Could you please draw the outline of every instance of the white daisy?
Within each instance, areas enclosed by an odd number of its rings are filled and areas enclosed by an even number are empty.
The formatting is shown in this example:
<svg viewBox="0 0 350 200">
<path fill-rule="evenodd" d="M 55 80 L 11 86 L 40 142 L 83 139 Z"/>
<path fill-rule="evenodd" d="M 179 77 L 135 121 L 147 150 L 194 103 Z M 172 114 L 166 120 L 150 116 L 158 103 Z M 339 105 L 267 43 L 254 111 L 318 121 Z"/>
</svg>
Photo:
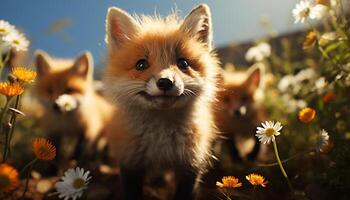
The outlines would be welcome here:
<svg viewBox="0 0 350 200">
<path fill-rule="evenodd" d="M 311 1 L 305 0 L 301 0 L 292 11 L 293 15 L 295 19 L 295 23 L 301 22 L 299 23 L 304 23 L 305 21 L 310 15 L 311 10 L 312 6 L 310 2 Z"/>
<path fill-rule="evenodd" d="M 326 6 L 321 4 L 317 4 L 315 5 L 308 0 L 301 0 L 292 11 L 292 13 L 295 19 L 295 23 L 301 22 L 299 23 L 304 23 L 307 18 L 314 19 L 320 19 L 326 16 L 329 10 L 330 9 Z"/>
<path fill-rule="evenodd" d="M 265 121 L 267 122 L 260 124 L 263 126 L 261 127 L 257 127 L 256 135 L 254 136 L 258 137 L 259 141 L 263 143 L 264 144 L 269 144 L 272 140 L 272 142 L 275 141 L 275 136 L 276 136 L 280 135 L 280 131 L 282 128 L 281 123 L 279 122 L 274 123 L 274 121 Z"/>
<path fill-rule="evenodd" d="M 319 77 L 315 82 L 315 89 L 316 89 L 318 93 L 322 93 L 327 85 L 327 81 L 326 81 L 325 77 Z"/>
<path fill-rule="evenodd" d="M 327 6 L 320 4 L 316 4 L 318 5 L 313 6 L 310 11 L 310 19 L 321 19 L 326 16 L 327 16 L 329 8 Z"/>
<path fill-rule="evenodd" d="M 89 176 L 89 171 L 84 172 L 83 168 L 76 167 L 75 169 L 71 169 L 67 170 L 62 178 L 62 181 L 57 182 L 55 185 L 56 190 L 59 194 L 59 198 L 64 198 L 64 200 L 67 200 L 71 199 L 76 200 L 76 199 L 81 197 L 83 193 L 83 192 L 87 187 L 91 178 L 91 176 Z"/>
<path fill-rule="evenodd" d="M 322 148 L 323 150 L 325 146 L 328 145 L 329 141 L 329 136 L 328 132 L 323 129 L 319 131 L 317 141 L 317 149 L 318 151 L 322 151 Z"/>
<path fill-rule="evenodd" d="M 12 31 L 7 35 L 3 37 L 3 41 L 6 42 L 6 43 L 17 51 L 26 51 L 28 50 L 29 42 L 23 34 L 18 32 L 19 31 Z"/>
<path fill-rule="evenodd" d="M 299 72 L 295 75 L 296 84 L 304 83 L 304 84 L 309 82 L 316 77 L 316 71 L 311 68 L 306 68 L 308 69 L 304 69 Z"/>
<path fill-rule="evenodd" d="M 271 46 L 267 43 L 263 42 L 265 43 L 260 43 L 259 45 L 249 48 L 245 56 L 246 60 L 249 61 L 254 61 L 258 62 L 263 60 L 265 58 L 269 57 L 271 53 Z"/>
<path fill-rule="evenodd" d="M 278 89 L 282 92 L 287 92 L 288 89 L 292 88 L 292 87 L 295 83 L 295 77 L 292 75 L 285 75 L 287 76 L 282 77 L 279 82 L 278 85 Z"/>
<path fill-rule="evenodd" d="M 0 20 L 0 36 L 3 36 L 7 35 L 15 30 L 15 27 L 6 21 L 2 20 Z"/>
<path fill-rule="evenodd" d="M 55 102 L 58 106 L 60 110 L 60 111 L 64 112 L 68 112 L 73 110 L 77 108 L 78 107 L 78 103 L 76 99 L 71 95 L 65 94 L 63 94 L 58 97 Z"/>
</svg>

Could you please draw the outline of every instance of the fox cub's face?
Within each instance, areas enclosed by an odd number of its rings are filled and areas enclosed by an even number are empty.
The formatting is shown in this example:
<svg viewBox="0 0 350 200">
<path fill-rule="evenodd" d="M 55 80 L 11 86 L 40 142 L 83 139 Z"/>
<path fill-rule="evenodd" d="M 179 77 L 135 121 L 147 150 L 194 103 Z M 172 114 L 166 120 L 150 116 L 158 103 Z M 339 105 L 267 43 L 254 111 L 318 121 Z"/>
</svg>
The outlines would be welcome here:
<svg viewBox="0 0 350 200">
<path fill-rule="evenodd" d="M 85 99 L 87 94 L 93 90 L 92 83 L 92 58 L 89 52 L 83 54 L 75 60 L 62 60 L 49 57 L 49 55 L 44 52 L 39 50 L 36 54 L 36 62 L 37 70 L 39 75 L 37 80 L 36 89 L 39 99 L 46 109 L 50 110 L 58 114 L 65 111 L 64 106 L 68 106 L 75 105 L 75 108 L 82 104 Z M 72 104 L 70 105 L 64 105 L 66 104 Z"/>
<path fill-rule="evenodd" d="M 106 23 L 107 30 L 106 41 L 108 44 L 108 66 L 106 72 L 105 81 L 108 86 L 107 91 L 111 97 L 116 98 L 121 102 L 128 103 L 150 109 L 163 109 L 183 106 L 192 101 L 204 91 L 208 87 L 207 82 L 214 77 L 214 70 L 212 66 L 216 66 L 217 62 L 215 56 L 211 54 L 211 44 L 212 40 L 210 10 L 206 5 L 201 5 L 193 10 L 183 21 L 178 19 L 175 14 L 169 16 L 163 19 L 159 17 L 141 16 L 134 18 L 124 11 L 118 8 L 113 7 L 108 10 Z"/>
<path fill-rule="evenodd" d="M 221 106 L 222 110 L 225 114 L 227 118 L 232 119 L 237 121 L 242 120 L 249 118 L 254 117 L 255 112 L 254 103 L 254 96 L 255 92 L 259 86 L 260 81 L 261 77 L 261 72 L 260 68 L 254 68 L 254 67 L 245 72 L 229 72 L 223 71 L 222 75 L 223 85 L 223 89 L 219 93 L 219 99 Z"/>
</svg>

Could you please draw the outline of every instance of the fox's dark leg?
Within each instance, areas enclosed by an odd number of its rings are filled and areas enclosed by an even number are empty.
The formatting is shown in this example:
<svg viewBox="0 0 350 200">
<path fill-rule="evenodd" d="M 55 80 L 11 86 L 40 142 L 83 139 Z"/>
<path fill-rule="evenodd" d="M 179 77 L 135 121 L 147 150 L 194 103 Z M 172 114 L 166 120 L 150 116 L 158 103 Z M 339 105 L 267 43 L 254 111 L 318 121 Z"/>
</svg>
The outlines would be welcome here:
<svg viewBox="0 0 350 200">
<path fill-rule="evenodd" d="M 84 151 L 91 151 L 91 149 L 87 149 L 85 148 L 86 140 L 85 135 L 83 134 L 79 134 L 79 135 L 76 146 L 75 147 L 72 157 L 72 159 L 77 160 L 84 154 L 85 154 Z M 89 152 L 88 155 L 90 154 Z"/>
<path fill-rule="evenodd" d="M 141 200 L 142 198 L 142 187 L 144 175 L 144 171 L 142 170 L 133 170 L 122 166 L 121 169 L 121 177 L 123 192 L 124 200 Z"/>
<path fill-rule="evenodd" d="M 188 171 L 182 171 L 177 173 L 177 181 L 178 179 L 177 189 L 174 200 L 190 200 L 194 199 L 194 188 L 196 181 L 198 173 L 193 171 Z"/>
<path fill-rule="evenodd" d="M 261 145 L 260 142 L 256 136 L 255 139 L 255 144 L 253 149 L 252 152 L 247 155 L 247 159 L 251 161 L 255 160 L 257 157 L 259 153 Z"/>
<path fill-rule="evenodd" d="M 224 140 L 224 144 L 226 144 L 229 149 L 229 154 L 230 152 L 231 158 L 235 161 L 242 161 L 242 159 L 239 154 L 239 152 L 236 146 L 235 140 L 231 132 L 230 135 L 227 139 Z"/>
</svg>

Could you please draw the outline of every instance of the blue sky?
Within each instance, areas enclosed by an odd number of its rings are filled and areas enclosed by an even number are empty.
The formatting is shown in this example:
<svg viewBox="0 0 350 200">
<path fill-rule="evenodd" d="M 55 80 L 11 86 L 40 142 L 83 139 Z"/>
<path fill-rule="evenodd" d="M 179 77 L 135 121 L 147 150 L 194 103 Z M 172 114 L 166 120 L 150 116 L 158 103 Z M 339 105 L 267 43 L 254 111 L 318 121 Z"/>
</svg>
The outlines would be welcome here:
<svg viewBox="0 0 350 200">
<path fill-rule="evenodd" d="M 155 12 L 165 15 L 172 9 L 176 7 L 180 10 L 182 16 L 186 15 L 195 5 L 202 3 L 207 3 L 211 8 L 213 18 L 214 40 L 216 46 L 223 46 L 233 42 L 238 42 L 252 39 L 256 39 L 266 34 L 267 30 L 263 28 L 259 25 L 259 21 L 263 15 L 270 20 L 272 29 L 280 33 L 291 31 L 301 27 L 293 24 L 293 19 L 291 12 L 297 2 L 296 0 L 209 0 L 205 1 L 191 0 L 90 0 L 2 0 L 0 10 L 0 19 L 4 19 L 15 25 L 25 32 L 31 41 L 31 50 L 42 49 L 58 57 L 71 57 L 76 55 L 85 50 L 91 50 L 97 63 L 103 58 L 106 51 L 104 41 L 104 24 L 107 8 L 111 6 L 118 6 L 131 13 L 153 14 Z"/>
</svg>

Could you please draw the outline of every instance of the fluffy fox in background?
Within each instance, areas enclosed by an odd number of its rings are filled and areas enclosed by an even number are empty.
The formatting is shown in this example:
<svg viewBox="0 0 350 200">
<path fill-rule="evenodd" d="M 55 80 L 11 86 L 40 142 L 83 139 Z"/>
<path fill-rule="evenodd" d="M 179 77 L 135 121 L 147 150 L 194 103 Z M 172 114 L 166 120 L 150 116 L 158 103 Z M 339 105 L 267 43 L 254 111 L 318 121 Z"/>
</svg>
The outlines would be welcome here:
<svg viewBox="0 0 350 200">
<path fill-rule="evenodd" d="M 35 89 L 38 98 L 44 110 L 41 122 L 44 128 L 45 133 L 53 140 L 56 146 L 60 146 L 63 138 L 69 138 L 77 140 L 76 147 L 73 153 L 73 158 L 77 159 L 84 153 L 91 155 L 95 153 L 97 143 L 102 137 L 108 124 L 109 124 L 113 114 L 114 107 L 108 102 L 95 90 L 93 82 L 93 62 L 91 54 L 87 52 L 81 55 L 76 59 L 61 59 L 53 58 L 43 51 L 37 50 L 35 60 L 38 73 L 38 77 Z"/>
<path fill-rule="evenodd" d="M 227 137 L 224 143 L 234 160 L 256 160 L 261 153 L 260 144 L 255 136 L 256 128 L 265 118 L 265 109 L 259 104 L 263 97 L 258 93 L 262 78 L 263 68 L 260 64 L 256 64 L 246 71 L 233 71 L 233 72 L 222 70 L 221 77 L 222 90 L 219 91 L 218 99 L 220 104 L 216 111 L 216 123 L 219 130 L 225 137 Z"/>
<path fill-rule="evenodd" d="M 144 199 L 142 189 L 144 180 L 157 174 L 170 170 L 175 173 L 176 185 L 176 191 L 172 199 L 186 200 L 193 199 L 193 192 L 200 175 L 208 165 L 212 153 L 211 145 L 216 136 L 216 131 L 214 123 L 213 109 L 217 88 L 218 59 L 212 51 L 212 36 L 210 11 L 208 5 L 201 5 L 191 11 L 192 12 L 182 21 L 174 14 L 165 18 L 146 16 L 133 17 L 124 11 L 115 7 L 109 8 L 106 21 L 106 41 L 108 45 L 107 66 L 105 77 L 106 92 L 118 106 L 125 117 L 123 123 L 127 134 L 119 135 L 116 129 L 112 129 L 108 141 L 110 142 L 111 152 L 119 161 L 125 199 Z"/>
</svg>

